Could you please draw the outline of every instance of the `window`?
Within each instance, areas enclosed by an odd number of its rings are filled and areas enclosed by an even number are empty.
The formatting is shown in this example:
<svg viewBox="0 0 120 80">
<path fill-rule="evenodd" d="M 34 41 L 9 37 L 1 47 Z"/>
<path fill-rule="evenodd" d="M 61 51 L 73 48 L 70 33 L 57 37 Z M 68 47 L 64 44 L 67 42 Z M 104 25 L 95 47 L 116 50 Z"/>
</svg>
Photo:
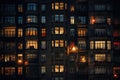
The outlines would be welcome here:
<svg viewBox="0 0 120 80">
<path fill-rule="evenodd" d="M 80 56 L 80 62 L 85 63 L 86 61 L 86 56 Z"/>
<path fill-rule="evenodd" d="M 111 48 L 111 41 L 107 41 L 107 49 L 110 50 Z"/>
<path fill-rule="evenodd" d="M 52 43 L 52 47 L 62 47 L 66 46 L 65 41 L 63 40 L 53 40 Z"/>
<path fill-rule="evenodd" d="M 82 24 L 86 24 L 86 16 L 79 16 L 78 19 L 78 23 Z"/>
<path fill-rule="evenodd" d="M 45 66 L 41 66 L 41 72 L 42 74 L 46 73 L 46 67 Z"/>
<path fill-rule="evenodd" d="M 15 28 L 16 29 L 15 27 L 7 27 L 4 29 L 5 35 L 5 37 L 15 37 L 16 32 Z"/>
<path fill-rule="evenodd" d="M 64 15 L 63 14 L 60 14 L 60 15 L 59 14 L 55 14 L 55 22 L 64 22 Z M 54 18 L 53 19 L 54 19 Z M 54 20 L 53 20 L 54 21 Z"/>
<path fill-rule="evenodd" d="M 4 6 L 3 10 L 4 8 L 3 12 L 4 10 L 7 14 L 7 12 L 10 13 L 16 12 L 15 9 L 16 11 L 15 4 L 3 4 Z"/>
<path fill-rule="evenodd" d="M 78 42 L 78 46 L 80 50 L 85 50 L 86 48 L 86 41 L 84 40 L 79 40 Z"/>
<path fill-rule="evenodd" d="M 4 68 L 2 67 L 0 67 L 0 75 L 4 75 Z"/>
<path fill-rule="evenodd" d="M 46 28 L 42 28 L 41 31 L 41 35 L 42 37 L 46 37 Z"/>
<path fill-rule="evenodd" d="M 66 9 L 66 4 L 62 2 L 58 3 L 60 2 L 55 2 L 57 3 L 52 3 L 52 10 L 62 10 Z"/>
<path fill-rule="evenodd" d="M 55 34 L 64 34 L 64 27 L 55 27 Z"/>
<path fill-rule="evenodd" d="M 35 3 L 28 3 L 27 6 L 27 10 L 30 11 L 36 11 L 37 9 L 37 4 Z"/>
<path fill-rule="evenodd" d="M 105 61 L 106 59 L 106 55 L 104 54 L 95 54 L 95 61 Z"/>
<path fill-rule="evenodd" d="M 20 16 L 18 18 L 18 24 L 22 24 L 23 22 L 23 18 L 24 17 Z"/>
<path fill-rule="evenodd" d="M 4 55 L 5 59 L 4 57 L 5 62 L 10 62 L 8 61 L 12 62 L 11 61 L 15 62 L 16 60 L 15 54 L 6 54 Z"/>
<path fill-rule="evenodd" d="M 36 59 L 37 58 L 37 54 L 32 53 L 28 53 L 27 55 L 27 59 L 30 59 L 28 60 L 32 59 Z"/>
<path fill-rule="evenodd" d="M 23 68 L 22 67 L 18 67 L 18 75 L 22 75 L 23 71 Z"/>
<path fill-rule="evenodd" d="M 105 36 L 106 34 L 106 30 L 104 29 L 95 29 L 95 35 L 98 36 Z"/>
<path fill-rule="evenodd" d="M 18 49 L 21 50 L 23 49 L 23 44 L 22 43 L 18 43 Z"/>
<path fill-rule="evenodd" d="M 41 60 L 42 62 L 46 61 L 46 55 L 41 55 Z"/>
<path fill-rule="evenodd" d="M 95 4 L 94 7 L 95 10 L 98 11 L 102 11 L 106 9 L 106 8 L 105 4 Z"/>
<path fill-rule="evenodd" d="M 90 41 L 90 49 L 94 49 L 94 41 Z"/>
<path fill-rule="evenodd" d="M 7 16 L 9 17 L 5 17 L 5 23 L 8 24 L 15 24 L 15 17 L 13 16 Z"/>
<path fill-rule="evenodd" d="M 83 28 L 78 28 L 78 36 L 81 37 L 86 36 L 86 34 L 87 30 Z"/>
<path fill-rule="evenodd" d="M 75 11 L 75 7 L 74 6 L 70 6 L 70 11 L 73 12 Z"/>
<path fill-rule="evenodd" d="M 32 28 L 27 28 L 26 31 L 26 36 L 37 36 L 38 34 L 37 28 L 34 28 L 30 27 Z"/>
<path fill-rule="evenodd" d="M 71 16 L 70 19 L 70 24 L 74 24 L 75 23 L 75 19 L 74 16 Z"/>
<path fill-rule="evenodd" d="M 95 49 L 105 49 L 105 41 L 95 41 Z"/>
<path fill-rule="evenodd" d="M 22 4 L 18 4 L 18 12 L 23 12 L 23 5 Z"/>
<path fill-rule="evenodd" d="M 5 67 L 5 75 L 15 75 L 15 67 Z"/>
<path fill-rule="evenodd" d="M 47 5 L 43 4 L 41 6 L 41 11 L 45 11 L 46 10 L 46 6 Z"/>
<path fill-rule="evenodd" d="M 53 78 L 53 80 L 64 80 L 64 78 L 62 77 L 57 77 Z"/>
<path fill-rule="evenodd" d="M 71 36 L 75 36 L 75 29 L 73 28 L 71 29 L 70 30 L 70 34 Z"/>
<path fill-rule="evenodd" d="M 38 41 L 36 40 L 27 40 L 26 43 L 26 49 L 38 49 Z"/>
<path fill-rule="evenodd" d="M 18 28 L 18 37 L 22 37 L 23 35 L 23 29 L 22 28 Z"/>
<path fill-rule="evenodd" d="M 23 54 L 18 54 L 18 59 L 17 57 L 18 61 L 18 64 L 22 64 L 23 62 Z"/>
<path fill-rule="evenodd" d="M 113 45 L 115 50 L 119 50 L 120 48 L 120 41 L 116 41 L 112 43 L 114 44 Z"/>
<path fill-rule="evenodd" d="M 46 17 L 45 16 L 41 16 L 41 23 L 46 23 Z"/>
<path fill-rule="evenodd" d="M 31 15 L 29 16 L 27 16 L 27 23 L 37 23 L 38 21 L 37 20 L 37 16 Z"/>
<path fill-rule="evenodd" d="M 5 45 L 5 49 L 8 50 L 15 50 L 16 48 L 16 43 L 14 42 L 6 42 Z"/>
<path fill-rule="evenodd" d="M 41 41 L 41 49 L 46 49 L 46 41 Z"/>
<path fill-rule="evenodd" d="M 106 23 L 106 16 L 91 16 L 90 19 L 90 24 L 96 24 L 94 23 L 98 24 L 101 23 Z"/>
<path fill-rule="evenodd" d="M 64 72 L 64 65 L 55 65 L 54 70 L 56 73 L 58 72 L 62 73 L 60 72 Z"/>
<path fill-rule="evenodd" d="M 95 74 L 105 74 L 106 72 L 106 68 L 103 66 L 98 66 L 96 67 L 95 68 Z"/>
</svg>

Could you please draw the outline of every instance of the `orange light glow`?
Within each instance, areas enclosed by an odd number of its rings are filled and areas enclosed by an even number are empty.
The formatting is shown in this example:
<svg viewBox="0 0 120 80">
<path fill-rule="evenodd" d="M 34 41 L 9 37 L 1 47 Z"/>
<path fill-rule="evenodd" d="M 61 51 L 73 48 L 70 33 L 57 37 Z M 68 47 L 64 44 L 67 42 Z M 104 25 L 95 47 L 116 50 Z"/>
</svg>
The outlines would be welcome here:
<svg viewBox="0 0 120 80">
<path fill-rule="evenodd" d="M 118 78 L 119 77 L 115 72 L 114 74 L 114 78 Z"/>
<path fill-rule="evenodd" d="M 18 60 L 18 64 L 22 64 L 22 60 Z"/>
<path fill-rule="evenodd" d="M 28 61 L 26 61 L 24 63 L 26 67 L 28 65 Z"/>
</svg>

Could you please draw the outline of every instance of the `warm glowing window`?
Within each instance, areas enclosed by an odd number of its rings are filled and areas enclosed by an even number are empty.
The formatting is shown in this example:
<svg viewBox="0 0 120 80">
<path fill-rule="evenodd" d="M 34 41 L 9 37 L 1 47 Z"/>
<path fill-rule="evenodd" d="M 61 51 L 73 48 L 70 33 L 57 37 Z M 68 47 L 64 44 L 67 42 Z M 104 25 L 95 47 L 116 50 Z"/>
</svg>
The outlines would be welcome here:
<svg viewBox="0 0 120 80">
<path fill-rule="evenodd" d="M 95 49 L 105 49 L 105 41 L 95 41 Z"/>
<path fill-rule="evenodd" d="M 111 48 L 111 41 L 107 41 L 107 49 L 110 50 Z"/>
<path fill-rule="evenodd" d="M 42 28 L 41 31 L 41 36 L 44 37 L 46 36 L 46 28 Z"/>
<path fill-rule="evenodd" d="M 75 8 L 74 6 L 71 6 L 70 9 L 71 12 L 74 12 Z"/>
<path fill-rule="evenodd" d="M 86 31 L 87 33 L 86 29 L 78 28 L 78 36 L 86 36 Z"/>
<path fill-rule="evenodd" d="M 62 65 L 55 65 L 55 72 L 64 72 L 64 66 Z"/>
<path fill-rule="evenodd" d="M 80 56 L 80 62 L 85 63 L 86 61 L 86 57 L 84 56 Z"/>
<path fill-rule="evenodd" d="M 90 41 L 90 49 L 94 49 L 94 41 Z"/>
<path fill-rule="evenodd" d="M 14 75 L 15 73 L 15 67 L 5 67 L 5 75 Z"/>
<path fill-rule="evenodd" d="M 54 40 L 56 41 L 52 41 L 52 47 L 64 47 L 65 45 L 65 41 L 63 40 Z"/>
<path fill-rule="evenodd" d="M 24 29 L 20 28 L 18 30 L 18 37 L 22 37 L 23 35 L 23 30 Z"/>
<path fill-rule="evenodd" d="M 23 68 L 22 67 L 18 67 L 18 75 L 22 75 L 23 71 Z"/>
<path fill-rule="evenodd" d="M 70 18 L 70 24 L 74 24 L 75 22 L 75 18 L 76 17 L 72 16 Z"/>
<path fill-rule="evenodd" d="M 64 10 L 64 7 L 66 10 L 66 4 L 62 2 L 55 2 L 57 3 L 52 3 L 52 10 Z"/>
<path fill-rule="evenodd" d="M 46 73 L 46 67 L 45 66 L 41 66 L 41 72 L 42 74 Z"/>
<path fill-rule="evenodd" d="M 37 20 L 37 16 L 33 15 L 29 15 L 31 16 L 27 16 L 27 23 L 37 23 L 38 21 Z"/>
<path fill-rule="evenodd" d="M 59 10 L 59 3 L 55 3 L 55 10 Z"/>
<path fill-rule="evenodd" d="M 23 49 L 23 44 L 22 43 L 18 43 L 18 48 L 19 50 Z"/>
<path fill-rule="evenodd" d="M 94 16 L 91 16 L 90 19 L 90 24 L 95 24 L 96 20 L 95 20 Z"/>
<path fill-rule="evenodd" d="M 22 64 L 23 62 L 23 54 L 18 54 L 18 64 Z"/>
<path fill-rule="evenodd" d="M 26 31 L 26 36 L 37 36 L 38 33 L 37 28 L 27 28 Z"/>
<path fill-rule="evenodd" d="M 62 3 L 58 3 L 61 4 L 59 6 L 60 10 L 64 10 L 64 3 L 60 2 Z"/>
<path fill-rule="evenodd" d="M 64 27 L 55 27 L 55 34 L 64 34 Z"/>
<path fill-rule="evenodd" d="M 15 37 L 16 32 L 15 27 L 7 27 L 4 29 L 5 33 L 4 31 L 5 37 Z"/>
<path fill-rule="evenodd" d="M 38 41 L 36 40 L 27 40 L 26 43 L 26 49 L 38 49 Z"/>
<path fill-rule="evenodd" d="M 95 61 L 105 61 L 106 59 L 106 55 L 104 54 L 95 54 Z"/>
<path fill-rule="evenodd" d="M 23 12 L 23 5 L 22 4 L 18 4 L 18 12 Z"/>
<path fill-rule="evenodd" d="M 5 62 L 14 61 L 16 60 L 15 54 L 7 54 L 3 57 L 6 57 L 4 58 Z"/>
<path fill-rule="evenodd" d="M 111 24 L 111 18 L 107 18 L 107 22 L 110 26 Z"/>
</svg>

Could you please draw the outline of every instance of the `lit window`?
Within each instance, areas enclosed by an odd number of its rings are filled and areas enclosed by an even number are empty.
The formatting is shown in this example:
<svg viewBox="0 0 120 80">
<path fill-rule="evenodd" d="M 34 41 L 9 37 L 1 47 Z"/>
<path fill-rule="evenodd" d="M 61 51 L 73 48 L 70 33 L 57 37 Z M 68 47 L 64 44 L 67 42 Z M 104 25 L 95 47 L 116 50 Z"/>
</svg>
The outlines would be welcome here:
<svg viewBox="0 0 120 80">
<path fill-rule="evenodd" d="M 18 48 L 19 50 L 23 49 L 23 44 L 22 43 L 18 43 Z"/>
<path fill-rule="evenodd" d="M 27 40 L 26 45 L 26 49 L 38 49 L 38 41 L 36 40 Z"/>
<path fill-rule="evenodd" d="M 86 31 L 87 33 L 86 29 L 80 28 L 78 28 L 78 36 L 86 36 Z"/>
<path fill-rule="evenodd" d="M 70 9 L 71 12 L 74 12 L 75 11 L 75 7 L 73 6 L 71 6 Z"/>
<path fill-rule="evenodd" d="M 37 4 L 35 3 L 28 3 L 27 6 L 27 10 L 30 11 L 36 11 L 37 9 Z"/>
<path fill-rule="evenodd" d="M 22 75 L 23 69 L 22 67 L 18 67 L 18 75 Z"/>
<path fill-rule="evenodd" d="M 64 46 L 65 42 L 64 40 L 54 40 L 56 41 L 52 41 L 52 47 L 64 47 L 65 45 Z"/>
<path fill-rule="evenodd" d="M 15 54 L 6 54 L 5 57 L 5 62 L 8 62 L 11 61 L 9 62 L 13 61 L 13 63 L 16 59 Z"/>
<path fill-rule="evenodd" d="M 15 73 L 15 67 L 5 67 L 5 75 L 14 75 Z"/>
<path fill-rule="evenodd" d="M 102 23 L 106 23 L 106 16 L 91 16 L 90 19 L 90 24 L 92 24 L 99 23 L 97 24 Z"/>
<path fill-rule="evenodd" d="M 15 27 L 6 27 L 5 30 L 5 37 L 15 37 L 16 32 Z"/>
<path fill-rule="evenodd" d="M 41 23 L 46 23 L 46 17 L 45 16 L 41 16 Z"/>
<path fill-rule="evenodd" d="M 59 10 L 59 3 L 55 3 L 55 10 Z"/>
<path fill-rule="evenodd" d="M 43 4 L 41 6 L 41 11 L 45 11 L 46 10 L 46 6 L 47 5 Z"/>
<path fill-rule="evenodd" d="M 46 73 L 46 67 L 45 66 L 41 66 L 41 72 L 42 74 Z"/>
<path fill-rule="evenodd" d="M 44 37 L 46 36 L 46 28 L 42 28 L 41 31 L 41 36 Z"/>
<path fill-rule="evenodd" d="M 64 10 L 64 3 L 60 3 L 60 7 L 59 5 L 60 9 L 60 10 Z"/>
<path fill-rule="evenodd" d="M 94 41 L 90 41 L 90 49 L 94 49 Z"/>
<path fill-rule="evenodd" d="M 41 41 L 41 49 L 46 49 L 46 41 Z"/>
<path fill-rule="evenodd" d="M 106 55 L 104 54 L 95 54 L 95 61 L 105 61 L 106 59 Z"/>
<path fill-rule="evenodd" d="M 26 31 L 26 36 L 37 36 L 38 33 L 37 28 L 27 28 Z"/>
<path fill-rule="evenodd" d="M 90 19 L 90 24 L 95 24 L 96 20 L 95 20 L 94 16 L 91 16 Z"/>
<path fill-rule="evenodd" d="M 18 24 L 22 24 L 23 22 L 23 18 L 24 17 L 20 16 L 18 18 Z"/>
<path fill-rule="evenodd" d="M 23 30 L 24 29 L 20 28 L 18 30 L 18 37 L 22 37 L 23 35 Z"/>
<path fill-rule="evenodd" d="M 64 34 L 64 27 L 55 27 L 55 34 Z"/>
<path fill-rule="evenodd" d="M 55 72 L 64 72 L 64 66 L 62 65 L 55 65 Z"/>
<path fill-rule="evenodd" d="M 23 62 L 23 54 L 18 54 L 18 64 L 22 64 Z"/>
<path fill-rule="evenodd" d="M 27 16 L 27 23 L 37 23 L 38 21 L 37 20 L 37 16 L 31 15 L 29 16 Z"/>
<path fill-rule="evenodd" d="M 111 24 L 111 18 L 108 17 L 107 20 L 107 22 L 110 26 Z"/>
<path fill-rule="evenodd" d="M 74 24 L 75 23 L 75 19 L 74 16 L 71 16 L 70 19 L 70 24 Z"/>
<path fill-rule="evenodd" d="M 95 49 L 105 49 L 105 41 L 95 41 Z"/>
<path fill-rule="evenodd" d="M 111 41 L 107 41 L 107 49 L 110 50 L 111 48 Z"/>
<path fill-rule="evenodd" d="M 84 56 L 80 56 L 80 62 L 85 63 L 86 61 L 86 57 Z"/>
<path fill-rule="evenodd" d="M 22 4 L 18 4 L 18 12 L 23 12 L 23 5 Z"/>
</svg>

